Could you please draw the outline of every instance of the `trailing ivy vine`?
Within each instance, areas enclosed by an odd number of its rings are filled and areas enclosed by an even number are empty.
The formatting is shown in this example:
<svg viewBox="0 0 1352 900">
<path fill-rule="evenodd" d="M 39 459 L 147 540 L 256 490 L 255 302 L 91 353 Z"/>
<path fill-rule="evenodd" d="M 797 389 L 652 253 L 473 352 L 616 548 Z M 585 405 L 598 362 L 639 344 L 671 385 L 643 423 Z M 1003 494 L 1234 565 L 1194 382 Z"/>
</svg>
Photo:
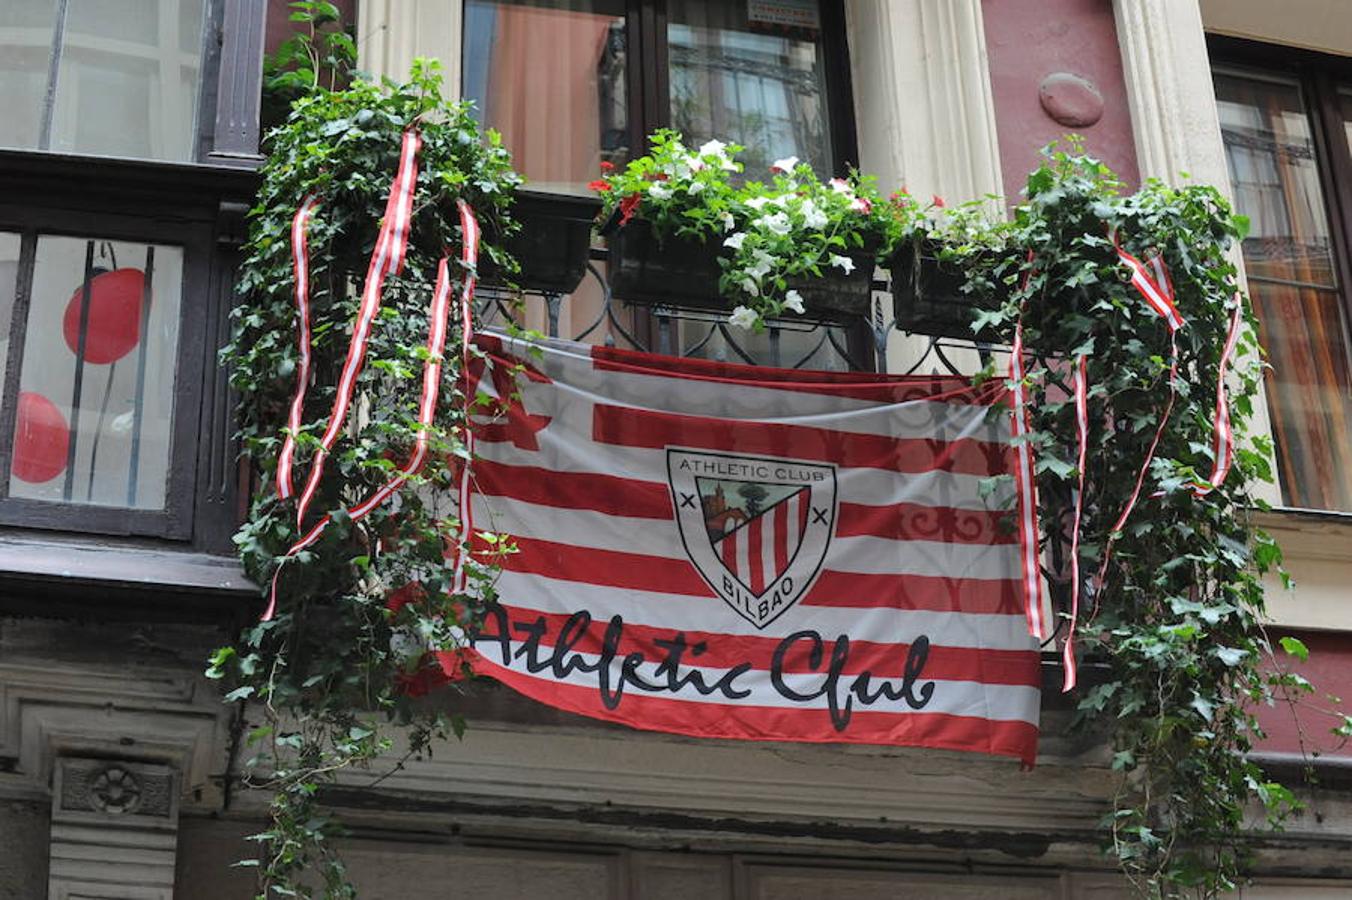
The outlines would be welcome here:
<svg viewBox="0 0 1352 900">
<path fill-rule="evenodd" d="M 235 539 L 247 573 L 264 586 L 277 575 L 276 617 L 248 628 L 237 643 L 214 654 L 209 674 L 230 683 L 227 698 L 261 712 L 266 720 L 247 735 L 249 783 L 274 791 L 271 825 L 260 834 L 259 896 L 354 896 L 330 839 L 336 827 L 317 804 L 317 791 L 343 771 L 365 765 L 392 747 L 384 724 L 408 726 L 409 754 L 429 753 L 434 739 L 461 732 L 462 722 L 410 702 L 428 678 L 447 675 L 438 659 L 453 660 L 458 638 L 493 598 L 490 567 L 470 559 L 470 589 L 455 594 L 450 554 L 460 531 L 448 495 L 467 454 L 460 437 L 465 399 L 458 390 L 459 354 L 447 349 L 426 465 L 400 492 L 357 523 L 342 511 L 385 483 L 406 458 L 418 434 L 418 386 L 427 354 L 428 309 L 439 260 L 449 252 L 456 282 L 462 281 L 457 200 L 469 203 L 484 227 L 483 254 L 502 269 L 515 270 L 500 241 L 515 228 L 506 212 L 519 181 L 496 135 L 482 136 L 466 105 L 445 102 L 436 63 L 419 60 L 407 85 L 357 83 L 337 92 L 318 87 L 296 101 L 285 124 L 268 134 L 262 187 L 252 212 L 231 343 L 222 354 L 238 396 L 243 450 L 260 484 L 246 522 Z M 422 140 L 407 256 L 402 271 L 390 275 L 356 390 L 353 417 L 330 455 L 312 509 L 335 517 L 317 544 L 281 562 L 299 536 L 294 503 L 278 501 L 274 477 L 299 361 L 291 240 L 292 217 L 305 196 L 319 199 L 309 231 L 313 376 L 296 440 L 302 479 L 334 401 L 364 278 L 399 157 L 401 134 L 415 126 Z M 459 348 L 458 317 L 452 313 L 448 348 Z"/>
<path fill-rule="evenodd" d="M 968 214 L 924 236 L 939 241 L 941 258 L 967 271 L 966 289 L 978 309 L 973 327 L 1011 338 L 1020 312 L 1031 358 L 1026 380 L 1037 463 L 1042 540 L 1068 547 L 1069 512 L 1078 483 L 1076 422 L 1071 370 L 1075 356 L 1087 357 L 1088 433 L 1080 553 L 1084 595 L 1074 637 L 1089 673 L 1078 694 L 1078 724 L 1106 726 L 1112 735 L 1112 768 L 1121 774 L 1112 810 L 1104 823 L 1112 853 L 1141 896 L 1172 896 L 1185 891 L 1209 897 L 1230 889 L 1242 878 L 1247 852 L 1246 812 L 1256 800 L 1275 826 L 1295 809 L 1295 796 L 1245 757 L 1261 734 L 1254 710 L 1310 685 L 1271 663 L 1273 651 L 1262 629 L 1265 607 L 1261 574 L 1281 565 L 1280 549 L 1251 519 L 1265 507 L 1253 488 L 1271 479 L 1269 439 L 1247 431 L 1263 371 L 1251 307 L 1239 293 L 1230 253 L 1248 225 L 1214 188 L 1196 185 L 1175 188 L 1153 181 L 1129 194 L 1104 164 L 1078 152 L 1050 151 L 1010 221 L 988 226 Z M 1202 497 L 1194 493 L 1211 474 L 1217 381 L 1233 303 L 1243 303 L 1244 329 L 1227 380 L 1238 450 L 1228 480 Z M 1164 321 L 1143 302 L 1113 246 L 1113 233 L 1135 257 L 1161 256 L 1171 275 L 1177 306 L 1186 323 L 1177 334 L 1178 372 L 1170 405 L 1170 339 Z M 1118 534 L 1110 529 L 1128 502 L 1161 420 L 1168 416 L 1135 510 Z M 1101 583 L 1095 580 L 1111 538 L 1111 556 Z M 1004 377 L 991 366 L 984 377 Z"/>
</svg>

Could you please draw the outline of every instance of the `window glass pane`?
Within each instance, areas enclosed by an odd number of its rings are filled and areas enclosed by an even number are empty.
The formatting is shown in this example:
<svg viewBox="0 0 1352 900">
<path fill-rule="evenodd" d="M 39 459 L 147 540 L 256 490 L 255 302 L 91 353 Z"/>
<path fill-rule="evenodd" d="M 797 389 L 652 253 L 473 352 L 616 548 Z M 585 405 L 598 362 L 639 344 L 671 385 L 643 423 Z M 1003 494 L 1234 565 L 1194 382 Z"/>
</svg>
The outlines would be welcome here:
<svg viewBox="0 0 1352 900">
<path fill-rule="evenodd" d="M 463 96 L 474 101 L 484 124 L 500 131 L 518 169 L 537 187 L 586 192 L 585 184 L 598 176 L 601 160 L 621 162 L 627 155 L 625 0 L 467 0 L 465 8 L 462 72 Z"/>
<path fill-rule="evenodd" d="M 1352 511 L 1352 364 L 1347 323 L 1335 265 L 1310 116 L 1296 83 L 1218 72 L 1216 82 L 1221 125 L 1238 211 L 1251 218 L 1251 232 L 1243 247 L 1250 289 L 1260 321 L 1260 335 L 1272 366 L 1267 382 L 1283 497 L 1288 506 Z"/>
<path fill-rule="evenodd" d="M 183 160 L 192 159 L 200 78 L 200 53 L 204 0 L 66 0 L 65 18 L 59 17 L 55 0 L 5 0 L 0 20 L 0 146 L 155 159 Z M 60 55 L 54 72 L 51 63 L 53 49 Z"/>
<path fill-rule="evenodd" d="M 37 243 L 30 308 L 26 326 L 9 496 L 51 501 L 151 509 L 164 509 L 169 456 L 184 254 L 178 247 L 41 235 Z"/>
<path fill-rule="evenodd" d="M 56 0 L 4 0 L 0 5 L 0 146 L 30 148 L 38 147 L 41 135 L 43 110 L 49 75 L 56 5 Z"/>
<path fill-rule="evenodd" d="M 20 251 L 20 238 L 16 233 L 0 232 L 0 390 L 3 389 L 7 364 L 12 314 L 17 288 L 18 266 Z"/>
<path fill-rule="evenodd" d="M 790 2 L 713 2 L 709 0 L 670 0 L 667 11 L 671 123 L 691 142 L 699 143 L 712 138 L 738 143 L 748 148 L 743 160 L 751 177 L 760 177 L 774 160 L 795 155 L 811 165 L 820 176 L 833 171 L 817 3 L 813 0 Z"/>
</svg>

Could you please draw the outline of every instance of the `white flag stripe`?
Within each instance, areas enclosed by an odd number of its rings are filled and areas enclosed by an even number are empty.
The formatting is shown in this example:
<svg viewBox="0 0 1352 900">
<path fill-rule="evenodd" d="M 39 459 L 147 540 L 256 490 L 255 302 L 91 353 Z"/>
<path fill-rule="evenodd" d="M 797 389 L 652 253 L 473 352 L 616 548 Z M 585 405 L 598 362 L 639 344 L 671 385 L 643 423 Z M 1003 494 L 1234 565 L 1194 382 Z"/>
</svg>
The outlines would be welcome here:
<svg viewBox="0 0 1352 900">
<path fill-rule="evenodd" d="M 520 374 L 513 383 L 528 414 L 556 416 L 576 433 L 590 433 L 592 409 L 596 404 L 682 415 L 707 416 L 715 409 L 721 412 L 746 393 L 744 412 L 734 417 L 747 424 L 775 424 L 823 428 L 848 433 L 911 439 L 953 441 L 966 438 L 992 443 L 1010 442 L 1006 420 L 988 415 L 990 407 L 918 400 L 892 404 L 867 403 L 857 409 L 808 411 L 796 402 L 812 394 L 735 385 L 708 385 L 697 382 L 678 381 L 676 391 L 671 389 L 672 379 L 653 378 L 649 380 L 666 383 L 668 404 L 636 404 L 609 393 L 584 390 L 567 381 L 539 382 Z M 501 400 L 491 379 L 479 379 L 478 392 Z M 615 373 L 597 373 L 608 378 Z"/>
<path fill-rule="evenodd" d="M 680 631 L 783 638 L 802 630 L 815 630 L 829 640 L 841 635 L 886 635 L 889 640 L 905 643 L 923 634 L 935 645 L 1003 650 L 1032 651 L 1038 647 L 1027 631 L 1024 613 L 1005 615 L 866 607 L 827 607 L 798 604 L 791 612 L 760 628 L 740 617 L 719 598 L 650 592 L 573 582 L 563 582 L 540 575 L 503 571 L 497 585 L 504 604 L 550 615 L 562 611 L 558 598 L 561 588 L 567 589 L 568 611 L 586 609 L 594 619 L 607 620 L 618 614 L 626 623 Z"/>
<path fill-rule="evenodd" d="M 544 506 L 502 497 L 473 496 L 473 516 L 477 529 L 529 539 L 568 543 L 584 548 L 659 557 L 686 562 L 676 521 L 663 521 L 615 516 L 593 511 Z M 895 574 L 950 578 L 995 579 L 1017 576 L 1018 545 L 955 544 L 938 541 L 896 541 L 868 536 L 834 537 L 828 565 L 831 570 L 861 574 Z M 749 527 L 743 526 L 727 538 L 736 544 L 738 565 L 734 570 L 749 584 Z M 766 527 L 762 545 L 762 564 L 767 585 L 773 580 L 773 527 Z M 791 517 L 790 556 L 797 545 L 797 515 Z"/>
<path fill-rule="evenodd" d="M 508 353 L 522 359 L 556 382 L 553 386 L 517 378 L 528 411 L 536 413 L 540 394 L 549 394 L 556 388 L 576 398 L 618 406 L 702 416 L 717 408 L 720 418 L 817 426 L 827 422 L 833 430 L 894 436 L 949 440 L 983 431 L 979 439 L 1008 444 L 1008 428 L 985 419 L 989 407 L 930 400 L 921 398 L 895 403 L 855 399 L 765 384 L 743 384 L 682 378 L 677 380 L 659 370 L 649 374 L 595 368 L 591 356 L 554 348 L 542 355 L 532 352 L 524 342 L 503 338 Z M 491 384 L 483 387 L 488 394 L 494 394 Z"/>
<path fill-rule="evenodd" d="M 991 497 L 982 499 L 980 492 L 984 477 L 938 471 L 907 473 L 871 468 L 839 468 L 837 475 L 839 495 L 844 499 L 876 505 L 905 503 L 961 509 L 1003 512 L 1012 508 L 1015 495 L 1011 479 L 1001 479 Z M 547 428 L 535 434 L 540 450 L 524 450 L 509 442 L 476 441 L 476 448 L 480 457 L 508 465 L 536 467 L 563 473 L 602 473 L 621 478 L 651 480 L 652 473 L 666 471 L 666 451 L 662 449 L 645 449 L 563 440 Z M 651 481 L 668 490 L 665 481 Z"/>
<path fill-rule="evenodd" d="M 915 714 L 944 714 L 1002 721 L 1022 721 L 1037 724 L 1041 690 L 1028 686 L 928 679 L 922 677 L 916 686 L 933 680 L 939 687 L 921 711 L 914 710 L 901 696 L 894 700 L 883 697 L 865 709 L 872 713 Z M 719 692 L 704 696 L 688 682 L 675 692 L 648 693 L 626 684 L 625 696 L 634 700 L 647 696 L 681 701 L 750 707 L 827 710 L 830 702 L 825 695 L 806 700 L 794 700 L 782 696 L 772 687 L 769 670 L 752 668 L 733 681 L 736 687 L 750 690 L 750 696 L 739 698 L 728 697 Z M 531 676 L 524 668 L 513 665 L 512 671 L 550 683 L 562 682 L 597 690 L 598 677 L 595 672 L 584 672 L 575 668 L 561 680 L 551 673 Z M 785 686 L 802 695 L 810 695 L 821 690 L 826 674 L 822 673 L 788 673 L 783 676 Z M 871 690 L 877 691 L 881 678 L 890 681 L 896 689 L 900 687 L 905 654 L 899 650 L 895 664 L 886 671 L 878 670 L 871 682 Z M 657 671 L 661 660 L 649 660 L 632 668 L 636 675 L 649 683 L 666 684 L 667 676 Z M 706 686 L 715 684 L 729 670 L 682 663 L 682 674 L 699 672 Z M 490 662 L 501 666 L 501 655 L 491 639 L 484 639 L 477 648 Z M 609 666 L 612 690 L 619 684 L 624 660 L 622 656 L 612 660 Z M 854 675 L 842 675 L 839 680 L 838 697 L 843 707 Z M 569 651 L 592 666 L 596 665 L 600 655 Z"/>
</svg>

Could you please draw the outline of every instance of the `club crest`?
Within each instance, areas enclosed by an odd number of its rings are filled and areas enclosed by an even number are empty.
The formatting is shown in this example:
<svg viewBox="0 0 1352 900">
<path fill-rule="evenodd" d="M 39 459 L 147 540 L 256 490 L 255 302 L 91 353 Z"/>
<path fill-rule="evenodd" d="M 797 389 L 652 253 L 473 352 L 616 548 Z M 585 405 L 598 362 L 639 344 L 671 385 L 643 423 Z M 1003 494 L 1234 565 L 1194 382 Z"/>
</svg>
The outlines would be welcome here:
<svg viewBox="0 0 1352 900">
<path fill-rule="evenodd" d="M 680 534 L 688 557 L 715 593 L 757 628 L 764 628 L 791 607 L 815 581 L 833 534 L 836 511 L 836 473 L 834 465 L 793 460 L 667 448 L 668 476 Z"/>
</svg>

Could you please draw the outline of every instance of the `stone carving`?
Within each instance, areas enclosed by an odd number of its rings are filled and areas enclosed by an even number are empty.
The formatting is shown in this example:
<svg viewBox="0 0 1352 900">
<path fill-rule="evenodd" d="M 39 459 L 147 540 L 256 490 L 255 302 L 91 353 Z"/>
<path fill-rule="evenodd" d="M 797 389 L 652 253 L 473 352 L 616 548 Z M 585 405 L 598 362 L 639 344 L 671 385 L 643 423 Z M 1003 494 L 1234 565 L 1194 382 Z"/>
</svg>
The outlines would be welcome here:
<svg viewBox="0 0 1352 900">
<path fill-rule="evenodd" d="M 1104 98 L 1092 81 L 1070 73 L 1056 72 L 1045 77 L 1039 87 L 1039 100 L 1046 114 L 1060 125 L 1078 128 L 1092 126 L 1101 119 L 1104 111 Z"/>
<path fill-rule="evenodd" d="M 73 812 L 92 811 L 113 815 L 158 816 L 171 816 L 173 779 L 164 767 L 148 766 L 110 761 L 82 760 L 63 760 L 60 799 L 60 809 Z"/>
</svg>

